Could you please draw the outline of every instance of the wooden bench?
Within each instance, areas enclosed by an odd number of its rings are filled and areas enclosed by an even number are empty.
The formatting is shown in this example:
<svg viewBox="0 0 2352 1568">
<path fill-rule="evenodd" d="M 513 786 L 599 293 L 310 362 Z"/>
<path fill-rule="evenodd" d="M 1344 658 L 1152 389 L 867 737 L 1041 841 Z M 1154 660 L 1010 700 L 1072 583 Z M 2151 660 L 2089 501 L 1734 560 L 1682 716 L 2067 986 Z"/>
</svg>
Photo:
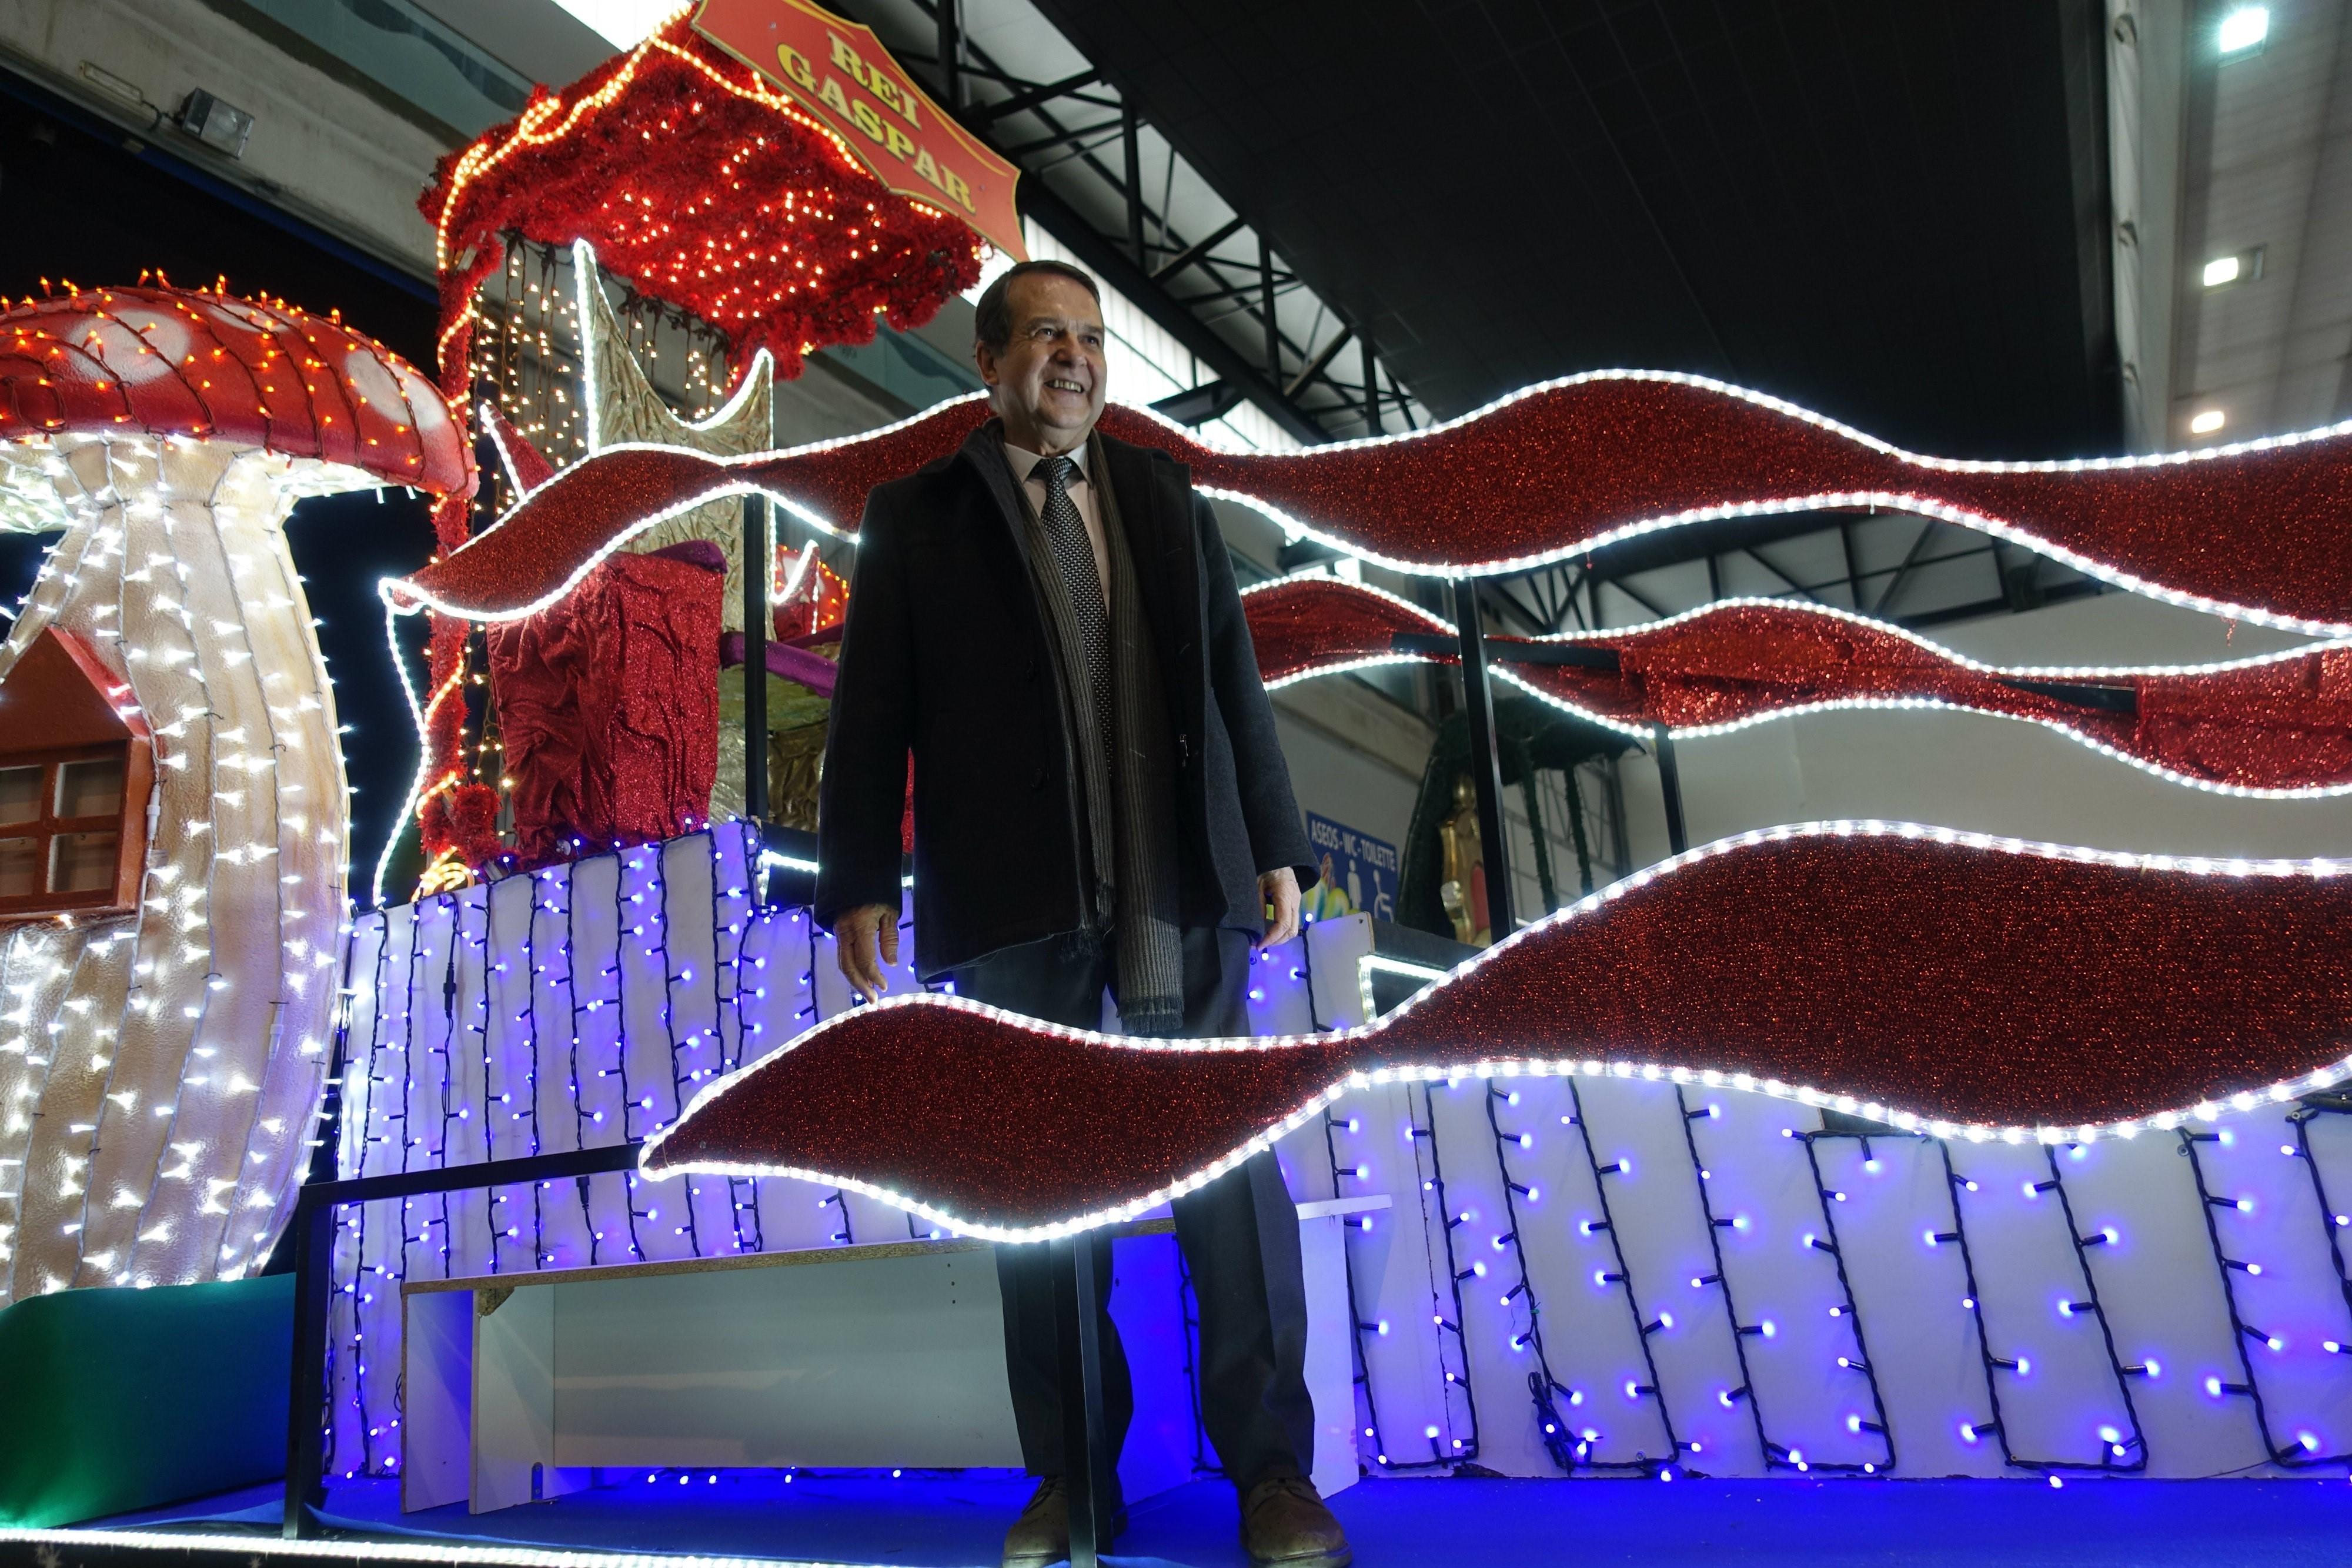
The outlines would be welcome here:
<svg viewBox="0 0 2352 1568">
<path fill-rule="evenodd" d="M 404 1283 L 404 1511 L 466 1501 L 478 1513 L 582 1489 L 596 1468 L 1019 1468 L 1021 1461 L 1003 1364 L 1002 1311 L 992 1243 L 953 1238 Z M 1113 1311 L 1133 1369 L 1137 1409 L 1119 1469 L 1130 1501 L 1193 1479 L 1195 1438 L 1172 1220 L 1137 1221 L 1115 1232 Z M 1309 1320 L 1307 1379 L 1318 1418 L 1313 1479 L 1328 1496 L 1357 1479 L 1352 1347 L 1342 1236 L 1343 1217 L 1390 1207 L 1385 1195 L 1298 1204 Z"/>
</svg>

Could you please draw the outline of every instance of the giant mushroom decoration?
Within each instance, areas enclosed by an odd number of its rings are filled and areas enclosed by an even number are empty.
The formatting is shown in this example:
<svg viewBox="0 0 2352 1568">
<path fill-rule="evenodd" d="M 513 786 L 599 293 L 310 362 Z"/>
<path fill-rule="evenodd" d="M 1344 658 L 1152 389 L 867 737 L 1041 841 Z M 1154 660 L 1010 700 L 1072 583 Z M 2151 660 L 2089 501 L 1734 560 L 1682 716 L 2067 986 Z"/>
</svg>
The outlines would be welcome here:
<svg viewBox="0 0 2352 1568">
<path fill-rule="evenodd" d="M 217 294 L 142 287 L 79 293 L 0 313 L 0 528 L 64 530 L 0 656 L 0 712 L 18 662 L 45 632 L 64 633 L 116 683 L 107 694 L 151 733 L 157 763 L 142 876 L 131 914 L 0 923 L 0 1301 L 67 1286 L 184 1282 L 235 1276 L 260 1260 L 291 1202 L 325 1075 L 347 871 L 347 810 L 333 699 L 282 528 L 296 498 L 393 484 L 449 496 L 471 487 L 471 455 L 462 431 L 426 377 L 338 320 Z"/>
</svg>

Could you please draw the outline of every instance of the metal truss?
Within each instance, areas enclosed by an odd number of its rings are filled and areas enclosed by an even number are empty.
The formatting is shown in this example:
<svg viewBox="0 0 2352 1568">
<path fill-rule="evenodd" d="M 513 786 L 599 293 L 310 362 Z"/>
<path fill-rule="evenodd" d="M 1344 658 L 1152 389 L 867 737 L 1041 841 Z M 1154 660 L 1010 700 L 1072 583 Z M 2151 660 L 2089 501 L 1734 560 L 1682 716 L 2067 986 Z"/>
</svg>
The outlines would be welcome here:
<svg viewBox="0 0 2352 1568">
<path fill-rule="evenodd" d="M 1901 516 L 1860 512 L 1801 514 L 1671 530 L 1655 543 L 1615 547 L 1509 577 L 1485 580 L 1480 586 L 1482 602 L 1498 628 L 1537 636 L 1627 625 L 1627 616 L 1604 612 L 1603 589 L 1632 601 L 1644 618 L 1662 619 L 1726 597 L 1726 565 L 1736 558 L 1762 570 L 1775 586 L 1744 591 L 1741 596 L 1780 597 L 1864 613 L 1915 631 L 1982 615 L 2026 611 L 2100 591 L 2100 585 L 2024 550 L 1954 526 Z M 1998 592 L 1900 612 L 1906 595 L 1931 569 L 1982 561 L 1973 573 Z M 1865 568 L 1856 542 L 1858 533 L 1916 528 L 1898 561 Z M 1780 551 L 1790 544 L 1820 544 L 1833 536 L 1842 570 L 1823 576 L 1791 567 Z M 1706 592 L 1668 597 L 1643 576 L 1667 567 L 1704 562 Z"/>
<path fill-rule="evenodd" d="M 1171 148 L 1160 159 L 1155 196 L 1141 140 L 1148 122 L 1136 103 L 1071 48 L 1009 47 L 1028 59 L 1006 61 L 964 29 L 964 7 L 990 7 L 990 37 L 1045 36 L 1052 25 L 1024 0 L 854 0 L 851 5 L 929 86 L 966 128 L 1023 170 L 1022 211 L 1194 355 L 1208 381 L 1156 405 L 1178 423 L 1199 424 L 1249 401 L 1302 443 L 1419 428 L 1427 417 L 1383 364 L 1372 337 L 1281 263 L 1268 237 L 1220 199 L 1205 220 L 1197 200 L 1181 221 L 1171 199 L 1181 168 L 1195 192 L 1208 188 Z M 2097 585 L 2013 548 L 1931 521 L 1856 512 L 1746 518 L 1672 530 L 1480 587 L 1481 599 L 1499 626 L 1539 635 L 1664 617 L 1727 595 L 1727 570 L 1738 562 L 1743 589 L 1860 612 L 1916 629 L 2098 591 Z M 1667 591 L 1649 572 L 1704 560 L 1706 592 Z M 1921 591 L 1925 576 L 1956 581 L 1953 564 L 1979 559 L 1967 596 Z M 1822 572 L 1821 536 L 1834 532 L 1842 570 Z M 1885 535 L 1893 528 L 1916 528 L 1895 560 Z M 1857 532 L 1877 546 L 1865 567 Z"/>
<path fill-rule="evenodd" d="M 1092 68 L 1036 80 L 981 46 L 962 26 L 962 0 L 856 0 L 844 9 L 881 34 L 899 61 L 927 76 L 927 85 L 966 129 L 1023 171 L 1021 210 L 1187 349 L 1216 380 L 1163 401 L 1160 411 L 1185 424 L 1215 419 L 1246 399 L 1302 443 L 1418 427 L 1425 419 L 1411 395 L 1380 361 L 1373 339 L 1278 261 L 1269 239 L 1240 215 L 1187 233 L 1170 211 L 1180 155 L 1167 152 L 1156 201 L 1143 168 L 1141 110 Z M 1296 326 L 1302 312 L 1314 323 L 1302 334 Z"/>
</svg>

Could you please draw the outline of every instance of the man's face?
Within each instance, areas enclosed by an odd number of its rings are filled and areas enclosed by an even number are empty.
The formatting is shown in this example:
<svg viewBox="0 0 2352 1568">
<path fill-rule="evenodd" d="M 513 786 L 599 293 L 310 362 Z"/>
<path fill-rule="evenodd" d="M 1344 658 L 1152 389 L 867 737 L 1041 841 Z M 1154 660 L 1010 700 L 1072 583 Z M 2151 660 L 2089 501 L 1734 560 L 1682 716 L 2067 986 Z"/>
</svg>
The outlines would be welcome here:
<svg viewBox="0 0 2352 1568">
<path fill-rule="evenodd" d="M 1106 392 L 1105 332 L 1098 305 L 1086 287 L 1072 279 L 1050 274 L 1028 274 L 1013 279 L 1007 288 L 1012 333 L 1003 349 L 976 344 L 975 361 L 1013 444 L 1050 455 L 1066 453 L 1084 442 L 1102 413 Z"/>
</svg>

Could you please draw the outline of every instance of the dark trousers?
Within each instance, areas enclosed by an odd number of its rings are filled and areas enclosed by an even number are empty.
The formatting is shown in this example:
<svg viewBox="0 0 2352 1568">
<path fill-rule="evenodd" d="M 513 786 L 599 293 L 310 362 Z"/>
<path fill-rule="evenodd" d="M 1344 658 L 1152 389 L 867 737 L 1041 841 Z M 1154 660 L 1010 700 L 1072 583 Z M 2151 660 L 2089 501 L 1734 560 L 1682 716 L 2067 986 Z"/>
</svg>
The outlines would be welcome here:
<svg viewBox="0 0 2352 1568">
<path fill-rule="evenodd" d="M 1235 1169 L 1172 1202 L 1174 1224 L 1200 1309 L 1200 1383 L 1203 1423 L 1228 1477 L 1244 1490 L 1271 1477 L 1307 1475 L 1313 1469 L 1314 1416 L 1303 1373 L 1307 1320 L 1297 1218 L 1273 1154 L 1263 1151 Z M 1054 1281 L 1046 1243 L 996 1248 L 1013 1403 L 1026 1468 L 1040 1476 L 1066 1473 Z M 1066 1026 L 1097 1030 L 1114 956 L 1070 955 L 1058 938 L 1001 950 L 952 972 L 957 995 Z M 1197 927 L 1184 932 L 1185 1033 L 1199 1038 L 1246 1036 L 1249 938 L 1238 930 Z M 1106 1422 L 1113 1457 L 1119 1451 L 1133 1412 L 1129 1366 L 1109 1312 L 1112 1239 L 1099 1229 L 1078 1244 L 1095 1272 Z"/>
</svg>

